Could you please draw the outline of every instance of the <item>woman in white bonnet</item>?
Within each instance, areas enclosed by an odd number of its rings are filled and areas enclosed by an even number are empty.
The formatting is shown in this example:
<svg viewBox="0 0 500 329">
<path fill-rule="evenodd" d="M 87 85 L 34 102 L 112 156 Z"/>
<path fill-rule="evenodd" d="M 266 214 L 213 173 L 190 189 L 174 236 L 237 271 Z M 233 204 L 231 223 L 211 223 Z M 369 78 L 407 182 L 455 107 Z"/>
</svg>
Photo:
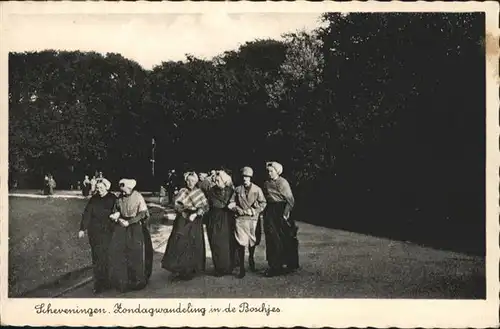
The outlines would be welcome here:
<svg viewBox="0 0 500 329">
<path fill-rule="evenodd" d="M 177 214 L 173 224 L 173 228 L 167 243 L 166 250 L 162 262 L 162 267 L 171 272 L 179 278 L 186 280 L 192 279 L 195 275 L 205 270 L 206 257 L 205 250 L 205 244 L 202 219 L 204 215 L 209 209 L 208 201 L 203 191 L 196 186 L 198 182 L 198 175 L 194 172 L 188 172 L 184 175 L 186 187 L 182 188 L 174 198 L 175 210 Z"/>
<path fill-rule="evenodd" d="M 112 240 L 110 246 L 110 281 L 116 288 L 123 292 L 129 290 L 138 290 L 144 288 L 147 284 L 152 272 L 152 263 L 153 251 L 151 238 L 147 226 L 147 222 L 150 216 L 146 203 L 142 195 L 134 189 L 136 185 L 136 181 L 132 179 L 122 179 L 119 183 L 121 194 L 118 198 L 115 205 L 114 212 L 109 218 L 116 223 Z"/>
<path fill-rule="evenodd" d="M 297 228 L 291 217 L 291 213 L 295 203 L 294 197 L 289 184 L 287 180 L 281 176 L 283 170 L 283 166 L 277 162 L 267 162 L 266 167 L 270 178 L 265 182 L 263 191 L 267 201 L 267 206 L 264 212 L 264 229 L 266 244 L 266 256 L 269 267 L 265 275 L 271 277 L 299 269 L 298 251 Z"/>
<path fill-rule="evenodd" d="M 104 179 L 96 185 L 97 193 L 91 197 L 83 213 L 80 225 L 79 238 L 83 238 L 87 233 L 91 250 L 93 269 L 94 288 L 93 292 L 97 294 L 110 288 L 108 265 L 108 251 L 113 231 L 113 223 L 108 219 L 115 207 L 116 197 L 113 193 L 109 193 L 111 183 L 106 179 Z"/>
<path fill-rule="evenodd" d="M 228 208 L 232 195 L 234 192 L 232 186 L 232 178 L 224 171 L 221 170 L 217 172 L 215 179 L 215 186 L 211 187 L 207 192 L 207 197 L 210 205 L 210 209 L 207 215 L 207 232 L 216 276 L 221 276 L 231 274 L 233 270 L 235 246 L 234 231 L 234 218 L 233 214 Z"/>
</svg>

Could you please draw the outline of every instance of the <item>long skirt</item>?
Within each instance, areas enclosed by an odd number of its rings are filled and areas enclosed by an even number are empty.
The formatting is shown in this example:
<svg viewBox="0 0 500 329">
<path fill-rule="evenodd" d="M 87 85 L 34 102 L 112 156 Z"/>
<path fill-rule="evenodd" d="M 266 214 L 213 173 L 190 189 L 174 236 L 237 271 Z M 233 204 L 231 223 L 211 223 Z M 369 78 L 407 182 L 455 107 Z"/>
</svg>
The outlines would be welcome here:
<svg viewBox="0 0 500 329">
<path fill-rule="evenodd" d="M 91 246 L 91 253 L 93 269 L 94 284 L 94 288 L 98 289 L 102 289 L 110 287 L 109 281 L 109 277 L 108 252 L 112 236 L 112 232 L 101 232 L 96 229 L 89 229 L 89 235 L 88 233 L 90 248 Z"/>
<path fill-rule="evenodd" d="M 110 281 L 111 285 L 121 291 L 134 290 L 144 288 L 147 284 L 152 272 L 152 265 L 153 251 L 151 237 L 147 228 L 141 223 L 136 223 L 125 228 L 117 225 L 113 234 L 110 245 L 109 259 L 110 273 Z"/>
<path fill-rule="evenodd" d="M 203 229 L 202 218 L 198 217 L 192 222 L 181 214 L 178 214 L 173 224 L 173 228 L 167 243 L 166 249 L 162 261 L 162 268 L 174 273 L 189 275 L 198 273 L 205 270 L 206 255 L 205 254 L 205 243 Z"/>
<path fill-rule="evenodd" d="M 297 233 L 298 229 L 293 220 L 289 219 L 287 223 L 283 218 L 285 203 L 268 203 L 264 211 L 264 230 L 266 242 L 266 257 L 269 267 L 273 269 L 280 269 L 283 265 L 287 265 L 287 267 L 295 269 L 299 267 L 298 246 Z"/>
<path fill-rule="evenodd" d="M 82 192 L 83 196 L 88 196 L 90 192 L 90 185 L 84 185 L 82 189 Z"/>
<path fill-rule="evenodd" d="M 212 208 L 207 215 L 207 233 L 214 266 L 216 272 L 225 273 L 231 273 L 234 265 L 234 243 L 235 241 L 233 231 L 234 233 L 234 217 L 231 212 L 225 209 L 216 208 Z"/>
</svg>

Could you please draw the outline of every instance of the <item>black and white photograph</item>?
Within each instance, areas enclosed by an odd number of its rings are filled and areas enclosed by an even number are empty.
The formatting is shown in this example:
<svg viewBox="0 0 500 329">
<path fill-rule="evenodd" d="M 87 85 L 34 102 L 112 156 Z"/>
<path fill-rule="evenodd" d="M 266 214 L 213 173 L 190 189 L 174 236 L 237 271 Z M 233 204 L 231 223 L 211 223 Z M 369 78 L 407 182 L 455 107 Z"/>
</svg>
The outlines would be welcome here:
<svg viewBox="0 0 500 329">
<path fill-rule="evenodd" d="M 82 3 L 63 3 L 2 3 L 2 89 L 3 141 L 2 183 L 2 324 L 31 325 L 105 325 L 140 326 L 165 325 L 284 326 L 358 326 L 466 327 L 498 325 L 498 81 L 498 3 L 406 3 L 216 3 Z"/>
</svg>

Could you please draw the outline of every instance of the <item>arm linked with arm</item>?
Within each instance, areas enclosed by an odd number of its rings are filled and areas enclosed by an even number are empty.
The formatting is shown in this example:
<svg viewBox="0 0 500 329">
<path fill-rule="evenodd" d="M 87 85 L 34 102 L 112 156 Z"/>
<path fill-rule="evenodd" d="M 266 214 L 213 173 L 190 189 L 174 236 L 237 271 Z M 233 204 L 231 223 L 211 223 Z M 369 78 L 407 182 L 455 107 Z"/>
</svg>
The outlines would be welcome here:
<svg viewBox="0 0 500 329">
<path fill-rule="evenodd" d="M 150 217 L 149 210 L 145 201 L 141 194 L 139 197 L 140 198 L 137 210 L 137 214 L 129 220 L 129 224 L 134 224 L 144 220 L 146 221 Z"/>
<path fill-rule="evenodd" d="M 235 191 L 233 191 L 229 200 L 228 205 L 228 209 L 234 211 L 236 208 L 236 193 L 233 192 Z"/>
<path fill-rule="evenodd" d="M 203 194 L 199 203 L 197 207 L 196 214 L 201 217 L 202 216 L 209 210 L 209 204 L 208 200 L 204 194 Z"/>
<path fill-rule="evenodd" d="M 256 201 L 252 207 L 253 214 L 256 215 L 257 215 L 263 212 L 267 204 L 267 202 L 264 195 L 262 190 L 260 188 L 258 191 L 258 196 Z"/>
<path fill-rule="evenodd" d="M 139 222 L 144 219 L 147 219 L 148 217 L 148 212 L 147 210 L 145 211 L 141 211 L 137 213 L 137 215 L 129 219 L 128 222 L 130 224 L 134 224 Z"/>
</svg>

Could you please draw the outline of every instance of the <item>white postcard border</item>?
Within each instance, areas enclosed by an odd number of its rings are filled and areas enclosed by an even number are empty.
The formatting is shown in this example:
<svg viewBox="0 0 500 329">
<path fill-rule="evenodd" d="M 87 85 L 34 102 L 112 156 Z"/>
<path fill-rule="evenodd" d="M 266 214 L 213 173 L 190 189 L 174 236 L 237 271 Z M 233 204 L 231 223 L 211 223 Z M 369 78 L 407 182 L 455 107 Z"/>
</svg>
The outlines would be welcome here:
<svg viewBox="0 0 500 329">
<path fill-rule="evenodd" d="M 290 327 L 294 326 L 317 327 L 329 326 L 334 327 L 446 327 L 450 328 L 473 327 L 492 327 L 498 325 L 499 305 L 499 238 L 498 205 L 499 131 L 498 66 L 499 6 L 497 2 L 415 2 L 411 3 L 393 2 L 349 2 L 335 3 L 329 2 L 315 3 L 298 1 L 294 3 L 285 2 L 255 3 L 244 2 L 232 3 L 181 2 L 161 3 L 135 2 L 4 2 L 0 4 L 1 20 L 1 53 L 0 80 L 2 96 L 0 100 L 2 132 L 0 143 L 2 150 L 0 210 L 2 214 L 1 221 L 1 324 L 12 325 L 120 326 L 205 326 Z M 326 12 L 330 11 L 353 12 L 365 11 L 370 12 L 398 11 L 403 12 L 430 12 L 435 11 L 458 12 L 481 11 L 486 13 L 486 30 L 490 38 L 487 47 L 487 148 L 486 171 L 487 233 L 487 300 L 469 300 L 331 299 L 130 299 L 7 299 L 8 240 L 8 217 L 7 176 L 8 86 L 7 63 L 10 38 L 15 38 L 15 26 L 11 25 L 10 18 L 16 15 L 46 15 L 47 19 L 56 14 L 101 15 L 102 19 L 106 19 L 106 14 L 193 13 L 211 11 L 222 13 L 271 12 Z M 198 308 L 207 307 L 205 316 L 198 313 L 125 315 L 111 313 L 116 303 L 133 308 L 140 304 L 142 308 L 174 307 L 181 303 L 185 306 L 189 303 Z M 96 314 L 91 317 L 86 314 L 58 315 L 36 314 L 35 305 L 50 303 L 54 307 L 103 308 L 109 311 L 106 315 Z M 244 301 L 253 305 L 279 308 L 280 312 L 264 313 L 209 313 L 208 309 L 215 306 L 225 308 L 231 303 L 235 307 Z"/>
</svg>

